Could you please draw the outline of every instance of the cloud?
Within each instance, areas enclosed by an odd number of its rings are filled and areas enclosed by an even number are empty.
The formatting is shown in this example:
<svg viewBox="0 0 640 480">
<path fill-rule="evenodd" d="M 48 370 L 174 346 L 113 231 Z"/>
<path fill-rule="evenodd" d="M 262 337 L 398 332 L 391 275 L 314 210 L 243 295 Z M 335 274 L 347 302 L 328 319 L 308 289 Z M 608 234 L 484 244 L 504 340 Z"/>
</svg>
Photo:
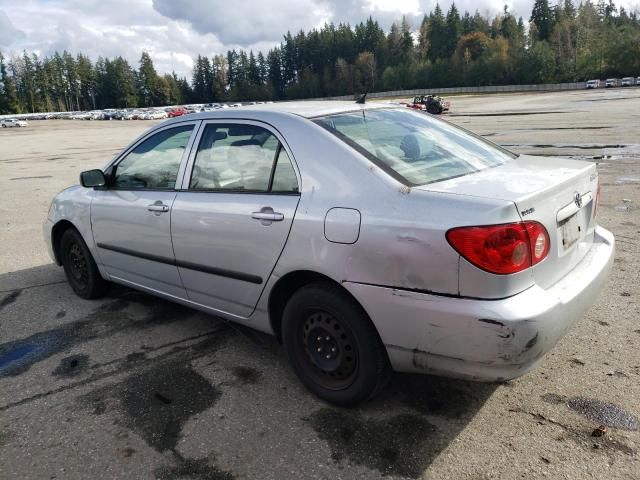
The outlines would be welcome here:
<svg viewBox="0 0 640 480">
<path fill-rule="evenodd" d="M 223 43 L 245 46 L 262 41 L 279 42 L 287 31 L 295 32 L 321 26 L 325 22 L 357 24 L 371 16 L 386 30 L 404 15 L 412 26 L 417 29 L 425 13 L 430 12 L 436 5 L 436 0 L 298 0 L 241 1 L 230 8 L 227 0 L 214 0 L 195 2 L 191 0 L 153 0 L 152 4 L 155 11 L 170 19 L 185 21 L 200 33 L 214 33 Z M 484 14 L 494 15 L 502 10 L 504 3 L 499 0 L 459 0 L 455 3 L 460 11 L 469 10 L 472 14 L 477 9 Z M 439 1 L 445 13 L 450 6 L 445 1 Z M 516 0 L 516 4 L 530 3 L 534 0 Z"/>
<path fill-rule="evenodd" d="M 291 27 L 295 18 L 295 29 L 307 29 L 314 26 L 325 13 L 321 6 L 310 0 L 303 0 L 293 1 L 289 0 L 257 1 L 238 1 L 231 5 L 227 0 L 213 0 L 206 2 L 194 2 L 190 0 L 153 0 L 153 8 L 158 12 L 168 18 L 187 21 L 199 33 L 214 33 L 223 43 L 230 44 L 248 45 L 260 41 L 279 41 L 284 33 Z"/>
<path fill-rule="evenodd" d="M 286 31 L 296 32 L 320 26 L 326 22 L 357 24 L 371 15 L 386 30 L 405 14 L 413 28 L 417 29 L 424 14 L 435 8 L 436 0 L 239 0 L 233 3 L 214 0 L 0 0 L 0 47 L 5 55 L 19 55 L 23 49 L 42 55 L 50 55 L 54 52 L 66 50 L 74 54 L 81 52 L 87 55 L 94 61 L 99 57 L 122 56 L 136 67 L 143 49 L 149 52 L 159 73 L 174 71 L 190 78 L 194 57 L 200 54 L 210 56 L 224 53 L 232 47 L 265 51 L 281 42 Z M 491 16 L 502 11 L 505 0 L 456 0 L 456 5 L 461 12 L 465 10 Z M 515 14 L 528 20 L 534 0 L 507 0 L 506 2 Z M 617 0 L 616 4 L 635 7 L 640 0 Z M 444 11 L 448 10 L 452 0 L 438 0 Z"/>
<path fill-rule="evenodd" d="M 7 15 L 4 11 L 0 10 L 0 46 L 10 46 L 13 42 L 22 40 L 25 36 L 24 32 L 15 28 Z"/>
</svg>

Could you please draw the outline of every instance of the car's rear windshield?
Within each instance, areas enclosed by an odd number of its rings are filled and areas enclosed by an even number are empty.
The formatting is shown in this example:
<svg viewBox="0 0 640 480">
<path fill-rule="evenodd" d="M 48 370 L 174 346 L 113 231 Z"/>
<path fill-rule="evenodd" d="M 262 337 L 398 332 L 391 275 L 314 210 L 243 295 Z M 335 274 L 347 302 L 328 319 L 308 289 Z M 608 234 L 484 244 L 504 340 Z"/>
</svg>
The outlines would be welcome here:
<svg viewBox="0 0 640 480">
<path fill-rule="evenodd" d="M 517 156 L 469 132 L 426 114 L 413 111 L 407 108 L 387 108 L 365 110 L 328 116 L 316 119 L 317 123 L 357 150 L 404 184 L 411 186 L 422 185 L 465 175 L 503 164 Z"/>
</svg>

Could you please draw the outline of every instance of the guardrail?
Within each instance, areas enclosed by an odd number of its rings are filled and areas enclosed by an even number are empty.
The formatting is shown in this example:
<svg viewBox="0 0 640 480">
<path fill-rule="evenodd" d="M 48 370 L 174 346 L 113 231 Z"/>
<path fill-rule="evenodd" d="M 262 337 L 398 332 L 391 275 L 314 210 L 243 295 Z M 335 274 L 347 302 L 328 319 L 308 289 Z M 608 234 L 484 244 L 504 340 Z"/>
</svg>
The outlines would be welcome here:
<svg viewBox="0 0 640 480">
<path fill-rule="evenodd" d="M 538 91 L 543 92 L 571 90 L 580 90 L 586 88 L 586 82 L 573 82 L 571 83 L 543 84 L 517 85 L 481 86 L 473 87 L 459 87 L 437 88 L 386 91 L 382 92 L 372 92 L 367 94 L 368 98 L 412 97 L 418 95 L 432 94 L 445 95 L 449 94 L 498 93 L 533 92 Z M 329 99 L 336 100 L 343 100 L 352 99 L 354 95 L 345 95 L 343 96 L 329 97 Z"/>
</svg>

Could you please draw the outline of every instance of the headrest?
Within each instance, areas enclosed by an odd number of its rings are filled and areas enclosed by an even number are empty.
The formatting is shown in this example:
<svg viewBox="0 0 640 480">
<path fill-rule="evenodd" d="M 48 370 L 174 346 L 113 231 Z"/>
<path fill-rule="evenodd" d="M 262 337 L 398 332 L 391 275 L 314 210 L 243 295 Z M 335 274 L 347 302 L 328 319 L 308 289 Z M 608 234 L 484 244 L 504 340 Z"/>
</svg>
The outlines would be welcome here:
<svg viewBox="0 0 640 480">
<path fill-rule="evenodd" d="M 403 138 L 400 144 L 400 148 L 401 148 L 407 160 L 412 161 L 416 161 L 420 159 L 420 146 L 417 138 L 415 134 L 406 134 Z"/>
</svg>

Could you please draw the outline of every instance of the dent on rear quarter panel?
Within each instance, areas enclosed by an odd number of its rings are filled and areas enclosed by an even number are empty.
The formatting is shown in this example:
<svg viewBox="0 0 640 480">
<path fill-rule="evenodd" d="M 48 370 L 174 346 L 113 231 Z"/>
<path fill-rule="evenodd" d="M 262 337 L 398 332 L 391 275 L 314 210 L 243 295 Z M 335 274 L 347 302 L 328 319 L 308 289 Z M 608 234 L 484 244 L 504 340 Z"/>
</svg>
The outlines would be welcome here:
<svg viewBox="0 0 640 480">
<path fill-rule="evenodd" d="M 458 269 L 460 256 L 446 241 L 445 233 L 451 227 L 484 223 L 503 223 L 520 219 L 513 203 L 501 200 L 476 198 L 447 193 L 439 193 L 406 188 L 353 149 L 322 128 L 308 120 L 287 118 L 276 126 L 287 140 L 299 166 L 302 179 L 301 199 L 287 244 L 274 273 L 280 277 L 293 270 L 314 270 L 340 282 L 346 281 L 428 291 L 453 295 L 459 295 Z M 338 208 L 359 210 L 361 217 L 360 233 L 355 244 L 331 243 L 325 236 L 324 219 L 330 209 Z"/>
</svg>

